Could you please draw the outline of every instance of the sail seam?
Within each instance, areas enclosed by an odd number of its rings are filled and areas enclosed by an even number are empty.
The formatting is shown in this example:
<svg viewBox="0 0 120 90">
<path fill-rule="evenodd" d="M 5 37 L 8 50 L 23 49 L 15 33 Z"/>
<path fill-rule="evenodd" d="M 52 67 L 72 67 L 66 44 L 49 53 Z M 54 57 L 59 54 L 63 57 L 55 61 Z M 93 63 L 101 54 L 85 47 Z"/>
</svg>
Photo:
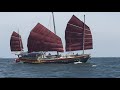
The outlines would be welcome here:
<svg viewBox="0 0 120 90">
<path fill-rule="evenodd" d="M 87 35 L 92 35 L 90 34 L 84 34 Z"/>
<path fill-rule="evenodd" d="M 81 27 L 77 26 L 73 24 L 68 23 L 68 24 L 78 28 L 84 29 Z M 86 29 L 84 30 L 90 31 L 90 29 Z"/>
<path fill-rule="evenodd" d="M 91 38 L 84 38 L 87 39 L 93 39 Z"/>
<path fill-rule="evenodd" d="M 20 37 L 12 36 L 10 37 L 19 38 L 22 39 Z"/>
<path fill-rule="evenodd" d="M 83 33 L 73 32 L 66 31 L 66 32 L 78 34 L 82 34 Z"/>
</svg>

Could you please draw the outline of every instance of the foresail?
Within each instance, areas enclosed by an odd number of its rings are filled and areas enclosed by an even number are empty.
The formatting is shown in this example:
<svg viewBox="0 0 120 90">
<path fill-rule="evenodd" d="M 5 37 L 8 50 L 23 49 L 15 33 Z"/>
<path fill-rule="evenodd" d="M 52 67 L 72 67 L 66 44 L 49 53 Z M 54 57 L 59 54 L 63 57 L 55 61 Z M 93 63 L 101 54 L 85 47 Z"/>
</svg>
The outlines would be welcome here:
<svg viewBox="0 0 120 90">
<path fill-rule="evenodd" d="M 13 32 L 11 36 L 10 43 L 10 47 L 11 51 L 22 51 L 23 49 L 23 47 L 22 40 L 20 35 L 14 31 Z"/>
<path fill-rule="evenodd" d="M 70 51 L 83 50 L 83 37 L 84 39 L 84 50 L 91 49 L 93 48 L 92 41 L 92 35 L 89 27 L 85 24 L 85 33 L 84 30 L 84 23 L 80 20 L 74 15 L 73 15 L 71 19 L 70 19 L 68 23 L 65 31 L 65 35 L 66 47 L 65 46 L 66 51 Z M 84 38 L 83 36 L 84 33 Z"/>
<path fill-rule="evenodd" d="M 63 47 L 62 43 L 61 38 L 56 35 L 41 24 L 39 22 L 32 30 L 30 33 L 29 38 L 28 36 L 28 41 L 27 45 L 28 49 L 28 52 L 32 52 L 47 51 L 54 51 L 63 52 Z"/>
</svg>

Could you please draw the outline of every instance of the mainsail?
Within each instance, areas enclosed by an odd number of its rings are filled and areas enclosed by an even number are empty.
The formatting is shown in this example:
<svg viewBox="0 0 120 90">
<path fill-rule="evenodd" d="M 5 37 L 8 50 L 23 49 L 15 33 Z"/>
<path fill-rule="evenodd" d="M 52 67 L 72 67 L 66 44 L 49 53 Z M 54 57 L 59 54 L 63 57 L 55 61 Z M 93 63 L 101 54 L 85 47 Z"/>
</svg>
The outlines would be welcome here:
<svg viewBox="0 0 120 90">
<path fill-rule="evenodd" d="M 11 52 L 12 51 L 22 51 L 23 50 L 23 46 L 21 37 L 18 33 L 17 34 L 14 30 L 11 36 L 10 43 Z"/>
<path fill-rule="evenodd" d="M 65 29 L 65 34 L 66 48 L 65 46 L 66 51 L 70 51 L 83 50 L 92 49 L 93 48 L 92 41 L 92 35 L 89 27 L 80 20 L 74 15 L 72 17 L 67 24 L 66 31 Z"/>
<path fill-rule="evenodd" d="M 28 52 L 32 52 L 47 51 L 54 51 L 63 52 L 64 51 L 63 48 L 62 42 L 60 37 L 59 37 L 52 32 L 42 25 L 43 24 L 38 23 L 32 30 L 30 33 L 29 38 L 28 36 L 28 41 L 27 45 L 28 49 Z"/>
</svg>

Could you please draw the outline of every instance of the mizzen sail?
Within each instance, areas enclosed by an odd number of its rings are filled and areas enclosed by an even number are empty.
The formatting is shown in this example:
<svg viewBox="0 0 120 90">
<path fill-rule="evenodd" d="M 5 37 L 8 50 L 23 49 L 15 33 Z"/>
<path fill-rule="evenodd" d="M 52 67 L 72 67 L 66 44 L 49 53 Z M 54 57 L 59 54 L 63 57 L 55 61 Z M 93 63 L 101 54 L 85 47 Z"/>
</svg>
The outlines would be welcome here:
<svg viewBox="0 0 120 90">
<path fill-rule="evenodd" d="M 10 43 L 11 52 L 12 51 L 22 51 L 23 50 L 23 46 L 21 37 L 18 33 L 17 34 L 14 30 L 11 36 Z"/>
<path fill-rule="evenodd" d="M 93 48 L 92 37 L 92 35 L 89 27 L 85 24 L 83 23 L 85 22 L 83 22 L 74 15 L 72 17 L 67 24 L 67 26 L 65 32 L 65 36 L 66 48 L 65 46 L 66 51 L 71 51 L 82 50 L 85 49 L 83 50 L 92 49 Z"/>
<path fill-rule="evenodd" d="M 32 30 L 30 33 L 29 38 L 28 36 L 28 41 L 27 45 L 28 49 L 28 52 L 32 52 L 47 51 L 54 51 L 63 52 L 63 47 L 62 43 L 61 38 L 56 35 L 41 24 L 39 22 Z"/>
</svg>

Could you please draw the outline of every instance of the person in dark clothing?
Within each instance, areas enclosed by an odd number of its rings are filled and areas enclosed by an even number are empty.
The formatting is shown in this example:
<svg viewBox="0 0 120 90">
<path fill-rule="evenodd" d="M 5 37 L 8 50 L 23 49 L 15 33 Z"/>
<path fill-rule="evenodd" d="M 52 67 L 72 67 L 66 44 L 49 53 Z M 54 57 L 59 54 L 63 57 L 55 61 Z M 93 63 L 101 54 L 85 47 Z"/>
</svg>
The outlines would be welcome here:
<svg viewBox="0 0 120 90">
<path fill-rule="evenodd" d="M 50 52 L 48 55 L 51 56 Z"/>
</svg>

